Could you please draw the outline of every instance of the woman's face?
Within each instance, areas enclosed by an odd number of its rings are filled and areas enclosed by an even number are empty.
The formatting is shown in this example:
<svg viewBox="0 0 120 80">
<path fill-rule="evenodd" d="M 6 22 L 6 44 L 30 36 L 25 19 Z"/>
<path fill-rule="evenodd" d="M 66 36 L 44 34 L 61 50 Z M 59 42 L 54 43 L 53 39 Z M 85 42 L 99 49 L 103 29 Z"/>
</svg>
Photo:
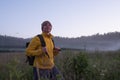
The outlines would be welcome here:
<svg viewBox="0 0 120 80">
<path fill-rule="evenodd" d="M 52 29 L 52 26 L 48 24 L 45 26 L 43 26 L 43 32 L 48 33 L 50 33 Z"/>
</svg>

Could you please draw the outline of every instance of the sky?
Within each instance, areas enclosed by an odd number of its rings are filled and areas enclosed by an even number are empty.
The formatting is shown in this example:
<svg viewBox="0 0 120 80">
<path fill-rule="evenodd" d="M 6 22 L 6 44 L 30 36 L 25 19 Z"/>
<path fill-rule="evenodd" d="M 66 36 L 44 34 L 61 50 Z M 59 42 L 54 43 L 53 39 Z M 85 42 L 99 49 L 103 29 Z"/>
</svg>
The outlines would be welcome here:
<svg viewBox="0 0 120 80">
<path fill-rule="evenodd" d="M 105 33 L 117 31 L 120 32 L 120 0 L 0 0 L 0 35 L 5 35 L 24 38 L 29 38 L 41 33 L 41 23 L 46 20 L 50 21 L 51 22 L 53 27 L 51 32 L 54 36 L 69 37 L 75 37 L 88 36 L 93 35 L 98 33 L 103 34 Z"/>
</svg>

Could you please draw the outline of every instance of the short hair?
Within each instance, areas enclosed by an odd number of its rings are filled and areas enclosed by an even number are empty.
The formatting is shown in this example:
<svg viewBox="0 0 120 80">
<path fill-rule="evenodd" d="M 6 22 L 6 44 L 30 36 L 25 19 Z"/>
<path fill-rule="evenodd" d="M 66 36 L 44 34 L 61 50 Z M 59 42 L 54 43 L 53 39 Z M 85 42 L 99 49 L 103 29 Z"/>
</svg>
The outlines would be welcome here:
<svg viewBox="0 0 120 80">
<path fill-rule="evenodd" d="M 43 27 L 48 25 L 52 26 L 52 25 L 49 21 L 45 21 L 41 24 L 41 28 L 43 32 Z"/>
</svg>

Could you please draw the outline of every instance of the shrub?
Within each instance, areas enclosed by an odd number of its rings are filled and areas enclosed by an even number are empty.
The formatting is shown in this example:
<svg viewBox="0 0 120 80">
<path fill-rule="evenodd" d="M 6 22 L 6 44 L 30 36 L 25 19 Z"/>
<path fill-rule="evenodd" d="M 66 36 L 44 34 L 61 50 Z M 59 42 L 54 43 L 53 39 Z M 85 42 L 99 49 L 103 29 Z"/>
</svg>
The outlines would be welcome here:
<svg viewBox="0 0 120 80">
<path fill-rule="evenodd" d="M 87 57 L 85 53 L 83 52 L 78 53 L 80 54 L 76 54 L 76 56 L 71 56 L 73 57 L 67 56 L 66 57 L 64 61 L 64 65 L 63 69 L 64 67 L 64 72 L 65 78 L 66 80 L 70 79 L 68 80 L 78 80 L 82 79 L 84 74 L 85 74 L 88 64 Z"/>
</svg>

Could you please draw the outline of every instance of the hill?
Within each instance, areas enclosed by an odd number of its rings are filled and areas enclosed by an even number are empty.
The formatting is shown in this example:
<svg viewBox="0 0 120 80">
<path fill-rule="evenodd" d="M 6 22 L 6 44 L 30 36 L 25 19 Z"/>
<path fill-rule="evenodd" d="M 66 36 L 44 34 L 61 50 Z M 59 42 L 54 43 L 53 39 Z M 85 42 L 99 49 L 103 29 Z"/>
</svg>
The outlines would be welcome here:
<svg viewBox="0 0 120 80">
<path fill-rule="evenodd" d="M 104 34 L 100 34 L 98 33 L 94 35 L 88 36 L 83 36 L 75 38 L 59 37 L 58 36 L 54 37 L 54 39 L 56 46 L 59 46 L 63 48 L 67 48 L 78 49 L 93 50 L 116 50 L 120 49 L 120 32 L 111 32 Z M 25 48 L 25 43 L 31 40 L 29 39 L 31 38 L 26 39 L 13 37 L 9 36 L 6 36 L 0 35 L 0 48 Z"/>
<path fill-rule="evenodd" d="M 120 32 L 110 32 L 112 33 L 108 33 L 101 35 L 103 34 L 97 34 L 89 36 L 84 36 L 76 38 L 65 38 L 57 37 L 55 38 L 56 44 L 60 45 L 62 47 L 72 48 L 79 49 L 94 50 L 116 50 L 120 49 Z"/>
</svg>

